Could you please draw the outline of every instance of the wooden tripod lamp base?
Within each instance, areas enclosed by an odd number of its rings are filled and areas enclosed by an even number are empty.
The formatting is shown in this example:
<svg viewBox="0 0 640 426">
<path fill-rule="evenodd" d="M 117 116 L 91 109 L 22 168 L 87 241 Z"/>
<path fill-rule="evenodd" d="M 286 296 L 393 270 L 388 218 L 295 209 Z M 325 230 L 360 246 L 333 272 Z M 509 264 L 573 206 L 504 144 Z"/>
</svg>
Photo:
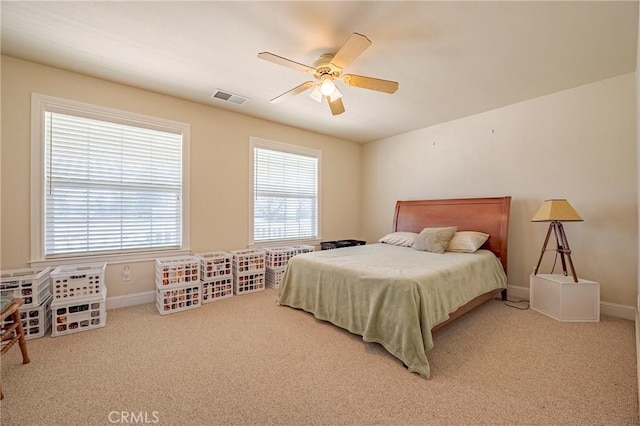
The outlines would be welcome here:
<svg viewBox="0 0 640 426">
<path fill-rule="evenodd" d="M 542 259 L 547 249 L 548 243 L 552 230 L 555 232 L 557 246 L 555 250 L 560 256 L 564 276 L 568 276 L 567 267 L 567 262 L 568 260 L 574 282 L 578 284 L 578 280 L 572 260 L 571 253 L 564 229 L 561 222 L 557 221 L 551 221 L 540 256 L 533 275 L 537 275 Z"/>
<path fill-rule="evenodd" d="M 566 199 L 551 199 L 544 202 L 532 220 L 535 222 L 550 222 L 549 228 L 533 275 L 537 275 L 544 254 L 547 250 L 547 246 L 553 230 L 556 240 L 556 246 L 555 251 L 559 254 L 561 261 L 564 276 L 568 276 L 567 265 L 567 260 L 569 265 L 574 282 L 578 284 L 578 280 L 571 256 L 571 252 L 562 223 L 564 221 L 581 221 L 583 220 L 568 202 Z"/>
</svg>

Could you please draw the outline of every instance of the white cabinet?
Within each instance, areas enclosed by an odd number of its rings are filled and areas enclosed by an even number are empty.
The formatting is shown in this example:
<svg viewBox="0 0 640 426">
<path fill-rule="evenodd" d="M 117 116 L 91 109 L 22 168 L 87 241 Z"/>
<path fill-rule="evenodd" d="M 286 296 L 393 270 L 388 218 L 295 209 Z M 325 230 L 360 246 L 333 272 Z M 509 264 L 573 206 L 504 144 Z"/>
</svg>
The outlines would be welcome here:
<svg viewBox="0 0 640 426">
<path fill-rule="evenodd" d="M 591 281 L 580 279 L 575 283 L 572 276 L 566 276 L 559 274 L 539 274 L 530 276 L 530 308 L 560 321 L 573 322 L 597 322 L 600 318 L 600 288 L 599 283 Z"/>
</svg>

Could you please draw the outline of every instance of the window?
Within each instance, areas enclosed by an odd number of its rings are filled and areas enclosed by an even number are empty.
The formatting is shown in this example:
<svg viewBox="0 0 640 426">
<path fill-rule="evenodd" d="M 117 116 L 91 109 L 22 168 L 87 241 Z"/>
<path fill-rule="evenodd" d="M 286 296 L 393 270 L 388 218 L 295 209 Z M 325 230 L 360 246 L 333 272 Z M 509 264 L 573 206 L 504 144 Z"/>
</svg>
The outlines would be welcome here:
<svg viewBox="0 0 640 426">
<path fill-rule="evenodd" d="M 269 141 L 251 137 L 251 170 L 252 218 L 250 231 L 252 236 L 250 244 L 296 242 L 317 242 L 319 238 L 319 175 L 321 156 L 319 151 L 302 147 Z"/>
<path fill-rule="evenodd" d="M 164 250 L 183 250 L 186 246 L 185 238 L 188 220 L 185 209 L 185 160 L 188 149 L 188 125 L 128 113 L 34 94 L 33 98 L 34 138 L 34 172 L 38 176 L 32 192 L 37 210 L 34 224 L 36 241 L 32 244 L 33 261 L 72 257 L 137 253 Z"/>
</svg>

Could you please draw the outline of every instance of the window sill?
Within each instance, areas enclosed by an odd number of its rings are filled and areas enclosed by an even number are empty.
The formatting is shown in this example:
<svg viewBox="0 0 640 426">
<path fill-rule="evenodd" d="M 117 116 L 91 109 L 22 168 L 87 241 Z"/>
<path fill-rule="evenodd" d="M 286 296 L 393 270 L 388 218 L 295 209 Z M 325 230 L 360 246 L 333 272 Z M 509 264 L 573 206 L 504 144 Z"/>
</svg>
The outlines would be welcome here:
<svg viewBox="0 0 640 426">
<path fill-rule="evenodd" d="M 191 255 L 191 249 L 183 249 L 179 250 L 168 250 L 132 253 L 123 254 L 101 255 L 88 256 L 68 257 L 55 258 L 42 260 L 33 260 L 29 262 L 31 267 L 37 268 L 50 266 L 53 267 L 61 265 L 80 264 L 104 262 L 108 264 L 116 264 L 155 261 L 156 258 L 179 256 L 187 256 Z"/>
<path fill-rule="evenodd" d="M 248 245 L 249 248 L 261 248 L 278 247 L 282 247 L 300 245 L 304 245 L 319 246 L 322 240 L 320 237 L 315 239 L 299 240 L 275 240 L 260 242 L 250 242 Z"/>
</svg>

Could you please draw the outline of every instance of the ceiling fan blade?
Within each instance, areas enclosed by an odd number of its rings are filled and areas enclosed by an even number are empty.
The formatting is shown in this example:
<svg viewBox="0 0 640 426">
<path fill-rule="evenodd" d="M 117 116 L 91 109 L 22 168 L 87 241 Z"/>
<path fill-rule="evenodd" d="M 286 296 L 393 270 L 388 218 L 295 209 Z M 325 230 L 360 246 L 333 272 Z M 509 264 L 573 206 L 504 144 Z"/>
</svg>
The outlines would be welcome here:
<svg viewBox="0 0 640 426">
<path fill-rule="evenodd" d="M 396 92 L 399 86 L 398 82 L 350 74 L 345 74 L 342 79 L 343 83 L 352 86 L 388 93 L 392 94 Z"/>
<path fill-rule="evenodd" d="M 331 61 L 332 64 L 343 69 L 360 55 L 371 45 L 371 41 L 366 37 L 358 33 L 352 33 L 350 37 L 334 56 Z"/>
<path fill-rule="evenodd" d="M 310 88 L 314 85 L 314 81 L 308 81 L 303 83 L 292 89 L 270 100 L 270 102 L 275 104 L 280 103 L 285 100 L 296 95 L 301 93 Z"/>
<path fill-rule="evenodd" d="M 257 55 L 259 59 L 262 59 L 281 65 L 298 70 L 303 72 L 312 74 L 316 71 L 313 67 L 302 64 L 285 58 L 268 52 L 262 52 Z"/>
<path fill-rule="evenodd" d="M 345 112 L 345 109 L 342 101 L 342 97 L 337 99 L 332 102 L 330 101 L 329 97 L 327 97 L 327 101 L 329 104 L 331 111 L 333 115 L 337 115 L 341 114 Z"/>
</svg>

